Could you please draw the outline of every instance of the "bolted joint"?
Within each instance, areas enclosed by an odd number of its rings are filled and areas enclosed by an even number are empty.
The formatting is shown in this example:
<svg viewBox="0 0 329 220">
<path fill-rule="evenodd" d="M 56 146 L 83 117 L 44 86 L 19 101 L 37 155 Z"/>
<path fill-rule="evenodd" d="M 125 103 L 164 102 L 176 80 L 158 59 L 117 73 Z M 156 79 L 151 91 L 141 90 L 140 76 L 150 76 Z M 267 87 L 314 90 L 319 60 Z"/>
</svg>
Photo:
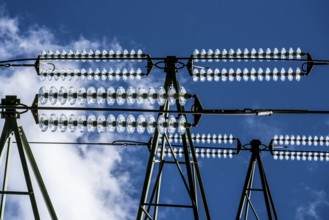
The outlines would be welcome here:
<svg viewBox="0 0 329 220">
<path fill-rule="evenodd" d="M 261 150 L 260 145 L 261 147 L 261 141 L 256 139 L 255 139 L 250 142 L 251 148 L 251 152 L 254 153 L 259 153 Z"/>
<path fill-rule="evenodd" d="M 165 66 L 164 71 L 168 73 L 171 72 L 171 73 L 173 72 L 177 72 L 177 68 L 178 58 L 177 60 L 176 56 L 167 56 L 165 60 Z"/>
<path fill-rule="evenodd" d="M 20 99 L 17 99 L 17 96 L 6 96 L 5 99 L 1 99 L 1 107 L 2 105 L 1 118 L 3 118 L 14 117 L 19 118 L 19 115 L 17 111 L 16 110 L 16 106 L 20 104 Z"/>
</svg>

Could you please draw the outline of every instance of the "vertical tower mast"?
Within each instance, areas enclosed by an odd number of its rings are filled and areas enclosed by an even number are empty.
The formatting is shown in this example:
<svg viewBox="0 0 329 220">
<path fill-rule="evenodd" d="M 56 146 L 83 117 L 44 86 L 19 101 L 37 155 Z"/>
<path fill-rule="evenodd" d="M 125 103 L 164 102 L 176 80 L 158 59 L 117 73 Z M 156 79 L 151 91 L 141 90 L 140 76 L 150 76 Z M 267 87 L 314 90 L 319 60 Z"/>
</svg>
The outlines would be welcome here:
<svg viewBox="0 0 329 220">
<path fill-rule="evenodd" d="M 146 172 L 142 193 L 137 216 L 137 219 L 157 219 L 158 211 L 158 207 L 183 208 L 189 208 L 193 209 L 194 219 L 200 219 L 200 212 L 197 197 L 198 192 L 200 193 L 206 219 L 210 219 L 210 215 L 201 176 L 196 157 L 190 130 L 187 125 L 186 132 L 181 135 L 183 146 L 183 160 L 181 161 L 177 160 L 176 156 L 165 132 L 161 138 L 161 145 L 159 142 L 159 130 L 157 127 L 154 135 L 150 150 L 150 155 Z M 164 165 L 174 164 L 179 172 L 191 202 L 190 204 L 179 204 L 175 203 L 171 204 L 166 204 L 160 203 L 160 197 L 162 173 Z M 177 69 L 177 61 L 176 57 L 170 56 L 165 59 L 165 65 L 164 70 L 166 73 L 166 78 L 164 86 L 167 91 L 168 91 L 171 85 L 177 91 L 179 91 L 180 87 L 176 77 Z M 164 159 L 165 146 L 168 146 L 169 150 L 173 156 L 173 160 L 169 161 Z M 176 99 L 176 107 L 179 112 L 184 112 L 185 110 L 183 106 Z M 167 99 L 166 103 L 161 110 L 169 110 L 169 104 Z M 158 170 L 154 172 L 154 165 L 159 164 Z M 184 174 L 182 166 L 184 163 L 185 165 L 186 174 Z M 186 114 L 182 114 L 178 116 L 183 115 L 187 124 Z M 150 180 L 155 179 L 154 183 Z M 160 155 L 156 156 L 158 152 Z"/>
<path fill-rule="evenodd" d="M 4 219 L 6 199 L 6 195 L 25 195 L 29 196 L 32 208 L 34 219 L 38 220 L 41 219 L 40 216 L 36 200 L 29 169 L 28 165 L 28 161 L 35 177 L 38 185 L 47 207 L 51 219 L 56 220 L 58 219 L 42 178 L 28 142 L 24 132 L 23 128 L 18 126 L 17 119 L 20 115 L 14 107 L 20 104 L 20 100 L 15 96 L 6 96 L 6 98 L 2 100 L 1 104 L 3 108 L 2 110 L 1 117 L 5 119 L 4 125 L 0 140 L 0 162 L 5 156 L 5 162 L 4 175 L 1 194 L 0 214 L 0 218 Z M 17 145 L 18 152 L 22 167 L 25 180 L 27 187 L 27 192 L 19 191 L 8 191 L 7 186 L 8 170 L 10 159 L 10 154 L 12 146 L 13 138 L 15 138 Z M 7 147 L 7 151 L 6 155 L 4 155 L 6 146 Z"/>
<path fill-rule="evenodd" d="M 265 201 L 268 219 L 278 219 L 276 211 L 267 180 L 265 172 L 260 155 L 261 149 L 261 142 L 258 140 L 253 140 L 250 142 L 251 148 L 250 150 L 252 154 L 250 160 L 246 177 L 243 189 L 236 219 L 248 219 L 248 214 L 250 206 L 257 220 L 259 219 L 258 215 L 254 206 L 251 200 L 251 195 L 252 191 L 258 191 L 263 192 Z M 253 188 L 253 182 L 255 171 L 255 168 L 258 163 L 259 172 L 262 188 Z M 244 218 L 242 216 L 244 212 Z"/>
</svg>

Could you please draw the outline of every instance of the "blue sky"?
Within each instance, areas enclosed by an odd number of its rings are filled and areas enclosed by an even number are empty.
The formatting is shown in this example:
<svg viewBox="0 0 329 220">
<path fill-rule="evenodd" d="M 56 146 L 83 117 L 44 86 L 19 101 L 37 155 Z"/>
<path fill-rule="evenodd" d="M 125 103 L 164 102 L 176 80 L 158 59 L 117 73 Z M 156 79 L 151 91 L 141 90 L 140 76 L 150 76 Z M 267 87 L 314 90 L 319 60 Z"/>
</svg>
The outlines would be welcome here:
<svg viewBox="0 0 329 220">
<path fill-rule="evenodd" d="M 314 59 L 328 59 L 329 38 L 329 19 L 328 10 L 329 4 L 326 0 L 312 1 L 281 1 L 266 2 L 257 0 L 253 1 L 175 1 L 171 0 L 159 2 L 149 1 L 110 1 L 100 0 L 91 2 L 86 0 L 68 2 L 63 0 L 49 1 L 32 0 L 28 1 L 11 0 L 6 2 L 2 1 L 2 17 L 15 19 L 21 40 L 31 36 L 31 30 L 42 30 L 51 35 L 38 45 L 41 50 L 44 42 L 45 50 L 73 46 L 75 41 L 92 49 L 104 47 L 120 47 L 130 49 L 140 49 L 154 57 L 171 55 L 188 56 L 196 49 L 276 48 L 300 47 L 303 51 L 310 52 Z M 241 109 L 246 108 L 285 108 L 308 109 L 329 109 L 327 101 L 328 88 L 327 83 L 329 79 L 327 67 L 316 67 L 310 76 L 302 78 L 300 82 L 216 82 L 194 83 L 185 70 L 179 74 L 182 84 L 189 92 L 198 94 L 205 108 Z M 274 161 L 269 155 L 263 154 L 263 161 L 279 218 L 284 219 L 324 219 L 328 216 L 329 194 L 327 170 L 329 165 L 325 162 Z M 329 127 L 329 116 L 279 116 L 275 115 L 270 117 L 214 116 L 205 116 L 198 127 L 193 129 L 192 133 L 231 133 L 246 143 L 253 139 L 260 139 L 266 145 L 275 134 L 327 135 Z M 234 219 L 236 214 L 250 154 L 245 152 L 232 160 L 200 159 L 200 165 L 212 219 Z M 120 173 L 126 173 L 129 181 L 118 182 L 128 184 L 119 186 L 120 190 L 130 188 L 126 196 L 118 198 L 132 201 L 128 214 L 116 218 L 131 219 L 127 216 L 135 213 L 141 190 L 148 154 L 145 150 L 116 150 L 119 166 L 110 167 L 114 177 L 123 178 Z M 188 219 L 191 215 L 187 212 L 175 212 L 166 211 L 165 219 Z M 164 197 L 169 199 L 176 191 L 172 186 L 177 180 L 173 173 L 166 181 L 169 188 Z M 164 75 L 156 70 L 146 83 L 160 85 Z M 27 54 L 36 56 L 38 52 L 34 53 L 17 50 L 14 54 L 22 55 Z M 38 89 L 26 88 L 31 100 Z M 265 209 L 261 199 L 258 204 L 260 212 L 264 214 Z M 109 213 L 118 212 L 109 206 L 103 205 Z M 1 45 L 5 45 L 3 36 Z M 9 95 L 2 91 L 1 95 Z"/>
</svg>

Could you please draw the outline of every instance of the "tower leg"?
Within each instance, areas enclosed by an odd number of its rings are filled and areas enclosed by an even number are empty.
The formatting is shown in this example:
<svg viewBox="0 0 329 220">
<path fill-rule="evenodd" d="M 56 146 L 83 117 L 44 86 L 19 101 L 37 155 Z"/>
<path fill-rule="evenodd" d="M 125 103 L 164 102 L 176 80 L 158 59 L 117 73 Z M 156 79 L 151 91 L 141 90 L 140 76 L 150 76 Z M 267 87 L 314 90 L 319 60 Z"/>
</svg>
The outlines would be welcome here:
<svg viewBox="0 0 329 220">
<path fill-rule="evenodd" d="M 17 123 L 15 118 L 14 117 L 11 121 L 11 123 L 13 127 L 13 132 L 14 132 L 18 150 L 19 155 L 24 174 L 25 180 L 29 194 L 30 200 L 32 207 L 34 217 L 36 220 L 40 220 L 40 217 L 36 201 L 34 192 L 30 175 L 24 151 L 20 133 L 18 129 Z"/>
<path fill-rule="evenodd" d="M 144 214 L 150 218 L 148 219 L 152 219 L 153 218 L 149 215 L 147 210 L 151 210 L 149 206 L 146 211 L 145 206 L 145 205 L 148 199 L 149 190 L 153 172 L 154 168 L 155 159 L 156 153 L 158 147 L 159 139 L 159 133 L 157 128 L 153 136 L 153 141 L 150 149 L 150 153 L 144 181 L 141 197 L 138 210 L 137 217 L 136 219 L 140 220 L 143 219 Z M 168 88 L 170 84 L 170 77 L 167 73 L 164 88 Z M 165 105 L 160 107 L 160 110 L 168 110 L 168 102 L 166 102 Z M 162 158 L 163 154 L 161 154 Z"/>
<path fill-rule="evenodd" d="M 8 125 L 8 123 L 6 119 L 5 121 L 2 132 L 0 139 L 0 164 L 1 164 L 3 156 L 3 154 L 2 153 L 8 138 L 10 133 L 11 133 L 12 130 L 11 129 Z"/>
<path fill-rule="evenodd" d="M 189 190 L 191 198 L 192 205 L 193 207 L 194 219 L 199 219 L 196 200 L 196 192 L 195 190 L 196 186 L 194 186 L 195 181 L 193 179 L 191 167 L 190 161 L 190 157 L 187 143 L 186 139 L 186 135 L 185 133 L 182 137 L 183 145 L 183 149 L 185 160 L 187 173 L 189 184 Z"/>
<path fill-rule="evenodd" d="M 141 197 L 140 203 L 137 215 L 137 219 L 139 220 L 143 219 L 144 214 L 147 214 L 152 220 L 152 218 L 145 209 L 145 204 L 147 200 L 147 197 L 149 190 L 151 180 L 154 167 L 155 154 L 156 154 L 158 139 L 159 141 L 159 134 L 157 130 L 158 129 L 156 129 L 153 141 L 151 148 L 148 164 L 142 192 Z"/>
<path fill-rule="evenodd" d="M 253 184 L 254 174 L 256 162 L 255 161 L 252 165 L 251 177 L 249 182 L 248 185 L 248 189 L 249 189 L 246 193 L 247 201 L 245 211 L 244 219 L 246 220 L 248 219 L 249 207 L 251 204 L 252 206 L 251 201 L 251 195 Z M 252 208 L 254 212 L 254 213 L 257 217 L 257 214 L 253 208 Z"/>
<path fill-rule="evenodd" d="M 0 166 L 4 155 L 4 148 L 7 141 L 8 143 L 7 152 L 5 165 L 4 172 L 4 179 L 1 193 L 2 197 L 0 205 L 0 218 L 3 219 L 4 215 L 6 198 L 6 194 L 21 195 L 28 195 L 30 199 L 33 214 L 35 220 L 39 220 L 40 218 L 32 183 L 31 178 L 29 171 L 28 162 L 29 162 L 45 202 L 52 220 L 56 220 L 58 219 L 54 210 L 44 183 L 28 142 L 22 127 L 18 126 L 17 120 L 21 114 L 11 107 L 20 105 L 20 100 L 15 96 L 6 96 L 6 98 L 1 100 L 1 104 L 4 110 L 1 113 L 1 118 L 5 119 L 3 128 L 2 133 L 0 139 Z M 12 139 L 15 137 L 18 154 L 22 167 L 23 173 L 25 180 L 27 188 L 27 192 L 15 191 L 7 191 L 7 182 L 8 170 L 10 158 L 10 154 L 12 146 Z M 5 108 L 7 104 L 10 108 Z"/>
<path fill-rule="evenodd" d="M 4 172 L 3 183 L 2 188 L 2 192 L 5 192 L 7 189 L 7 185 L 8 173 L 10 158 L 12 143 L 13 134 L 8 137 L 7 144 L 7 149 L 5 165 Z M 0 209 L 0 219 L 4 219 L 4 215 L 6 199 L 6 194 L 2 194 L 1 198 Z M 1 165 L 1 161 L 0 163 Z"/>
<path fill-rule="evenodd" d="M 278 219 L 277 216 L 276 211 L 271 194 L 268 184 L 265 172 L 260 156 L 258 155 L 259 166 L 259 170 L 261 178 L 263 189 L 264 196 L 266 204 L 268 214 L 268 218 L 271 219 L 273 218 L 277 220 Z"/>
<path fill-rule="evenodd" d="M 54 208 L 51 201 L 50 197 L 48 193 L 45 185 L 41 175 L 29 144 L 26 137 L 25 133 L 22 127 L 19 127 L 19 132 L 21 135 L 21 140 L 23 144 L 23 147 L 26 153 L 28 159 L 30 163 L 31 167 L 36 179 L 36 181 L 38 185 L 44 200 L 49 213 L 52 219 L 52 220 L 56 220 L 58 219 Z"/>
<path fill-rule="evenodd" d="M 157 182 L 158 182 L 156 188 L 156 194 L 155 203 L 158 204 L 160 200 L 161 187 L 162 177 L 162 171 L 164 164 L 162 160 L 163 160 L 163 154 L 165 142 L 165 136 L 162 137 L 161 160 L 159 164 L 159 176 Z M 155 206 L 154 208 L 154 212 L 153 219 L 157 219 L 158 213 L 158 206 Z"/>
<path fill-rule="evenodd" d="M 240 201 L 238 211 L 236 218 L 236 219 L 240 219 L 242 218 L 243 210 L 244 205 L 245 207 L 246 198 L 246 197 L 251 189 L 250 188 L 251 179 L 253 179 L 253 176 L 256 163 L 256 157 L 253 155 L 252 154 L 249 164 L 245 181 L 244 186 L 242 192 Z M 246 202 L 249 204 L 249 201 Z M 247 208 L 249 206 L 247 205 L 246 205 Z M 249 196 L 248 197 L 249 199 Z"/>
<path fill-rule="evenodd" d="M 260 150 L 261 142 L 258 140 L 253 140 L 251 143 L 251 149 L 250 149 L 252 153 L 247 173 L 246 178 L 243 189 L 237 214 L 236 219 L 242 219 L 243 210 L 245 213 L 244 218 L 245 220 L 248 218 L 249 206 L 251 207 L 255 215 L 256 219 L 259 219 L 255 209 L 251 201 L 251 191 L 262 191 L 264 196 L 267 214 L 267 219 L 272 220 L 273 218 L 276 220 L 278 219 L 268 183 L 266 177 L 265 171 L 263 165 L 260 155 L 261 149 Z M 253 189 L 253 180 L 255 173 L 255 167 L 258 163 L 258 169 L 262 187 L 261 189 Z M 248 203 L 244 206 L 246 198 Z"/>
<path fill-rule="evenodd" d="M 210 219 L 210 216 L 199 168 L 197 162 L 191 135 L 189 128 L 186 128 L 186 132 L 181 137 L 183 141 L 183 157 L 182 161 L 178 161 L 165 133 L 162 141 L 162 145 L 159 144 L 159 132 L 157 128 L 154 134 L 152 145 L 150 150 L 150 154 L 143 187 L 140 203 L 137 215 L 138 220 L 151 218 L 157 219 L 159 206 L 181 208 L 192 208 L 194 219 L 200 219 L 199 214 L 197 197 L 198 191 L 200 192 L 204 208 L 204 212 L 206 216 L 206 219 Z M 175 164 L 179 173 L 182 178 L 182 181 L 187 191 L 191 204 L 162 204 L 159 202 L 161 189 L 162 173 L 165 164 Z M 177 92 L 180 88 L 176 76 L 177 67 L 176 69 L 177 61 L 175 57 L 168 57 L 165 62 L 166 79 L 163 87 L 168 91 L 169 87 L 173 86 Z M 164 160 L 164 150 L 166 143 L 173 157 L 173 161 L 168 161 Z M 179 101 L 177 99 L 176 103 L 177 111 L 184 112 L 184 107 L 180 105 Z M 165 106 L 160 107 L 161 111 L 169 110 L 169 104 L 167 99 Z M 160 163 L 157 174 L 153 173 L 155 163 Z M 156 154 L 158 150 L 160 146 L 160 157 L 156 158 Z M 152 187 L 150 187 L 152 177 L 156 180 Z M 184 173 L 182 169 L 184 163 L 186 173 Z M 153 214 L 150 213 L 151 205 L 153 208 Z M 167 112 L 163 116 L 168 117 Z M 149 193 L 153 186 L 153 190 Z"/>
</svg>

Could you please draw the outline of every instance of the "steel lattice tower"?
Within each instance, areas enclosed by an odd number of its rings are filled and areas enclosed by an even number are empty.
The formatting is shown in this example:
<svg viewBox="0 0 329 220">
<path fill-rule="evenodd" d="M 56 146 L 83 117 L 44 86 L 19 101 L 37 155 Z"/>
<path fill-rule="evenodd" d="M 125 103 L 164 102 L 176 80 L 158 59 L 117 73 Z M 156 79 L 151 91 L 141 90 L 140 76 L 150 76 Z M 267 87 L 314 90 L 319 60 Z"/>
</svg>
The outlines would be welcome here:
<svg viewBox="0 0 329 220">
<path fill-rule="evenodd" d="M 35 191 L 32 182 L 31 175 L 29 170 L 28 161 L 36 179 L 36 181 L 43 197 L 50 216 L 52 219 L 56 220 L 57 218 L 55 211 L 42 178 L 36 162 L 27 139 L 24 131 L 22 127 L 18 125 L 17 120 L 20 116 L 20 113 L 15 110 L 17 109 L 3 108 L 5 110 L 1 112 L 1 116 L 5 121 L 2 132 L 0 140 L 0 162 L 5 157 L 3 184 L 2 183 L 0 210 L 0 218 L 4 220 L 4 215 L 6 200 L 6 195 L 22 195 L 29 196 L 33 212 L 34 218 L 37 220 L 41 219 L 40 216 L 35 196 Z M 17 191 L 8 191 L 7 189 L 8 167 L 9 169 L 10 157 L 11 151 L 14 139 L 15 139 L 19 155 L 27 188 L 27 192 Z M 1 106 L 15 106 L 20 105 L 20 100 L 15 96 L 8 96 L 4 99 L 2 99 Z"/>
<path fill-rule="evenodd" d="M 150 219 L 157 219 L 158 207 L 190 208 L 193 209 L 193 214 L 195 219 L 199 219 L 199 211 L 197 197 L 198 191 L 200 191 L 206 219 L 210 219 L 210 215 L 201 176 L 196 157 L 192 139 L 190 129 L 186 127 L 186 132 L 181 135 L 183 142 L 183 155 L 184 160 L 178 161 L 166 134 L 161 137 L 161 144 L 159 144 L 159 131 L 156 129 L 150 148 L 150 154 L 140 202 L 137 219 L 144 219 L 144 216 Z M 159 202 L 160 200 L 161 185 L 162 171 L 167 164 L 173 164 L 177 166 L 183 182 L 192 204 L 164 204 Z M 177 91 L 181 90 L 176 76 L 177 68 L 177 61 L 176 57 L 167 57 L 165 60 L 165 65 L 164 70 L 166 73 L 164 88 L 168 91 L 171 84 Z M 173 155 L 173 161 L 168 161 L 164 159 L 164 152 L 166 144 L 168 146 Z M 177 111 L 181 112 L 185 111 L 184 107 L 176 100 Z M 169 104 L 167 99 L 167 101 L 161 110 L 169 110 Z M 181 164 L 185 165 L 187 176 L 185 176 L 182 170 Z M 159 165 L 157 174 L 154 170 L 155 163 Z M 151 182 L 152 177 L 156 179 L 152 187 Z M 156 153 L 159 152 L 160 156 L 157 158 Z M 186 114 L 182 114 L 186 118 Z"/>
<path fill-rule="evenodd" d="M 263 192 L 266 208 L 268 219 L 278 219 L 276 211 L 270 189 L 266 176 L 264 167 L 260 156 L 261 150 L 261 142 L 258 140 L 254 140 L 250 142 L 250 146 L 251 156 L 244 185 L 243 188 L 236 219 L 248 219 L 248 215 L 250 207 L 256 219 L 259 219 L 257 212 L 251 200 L 251 192 Z M 259 174 L 262 186 L 259 188 L 253 188 L 253 181 L 257 164 L 258 166 Z"/>
</svg>

